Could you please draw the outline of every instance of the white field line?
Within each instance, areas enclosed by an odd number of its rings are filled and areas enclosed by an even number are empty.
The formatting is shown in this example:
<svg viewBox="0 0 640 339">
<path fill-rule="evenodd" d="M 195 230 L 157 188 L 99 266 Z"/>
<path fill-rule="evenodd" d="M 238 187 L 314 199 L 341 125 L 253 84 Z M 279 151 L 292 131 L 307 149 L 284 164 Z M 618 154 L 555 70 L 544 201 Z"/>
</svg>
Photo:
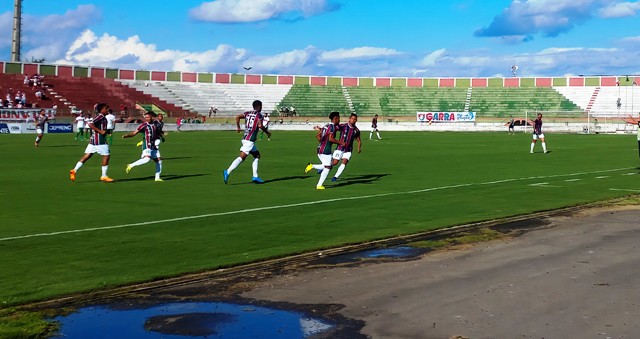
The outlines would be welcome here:
<svg viewBox="0 0 640 339">
<path fill-rule="evenodd" d="M 632 168 L 619 168 L 614 169 L 586 172 L 582 172 L 544 176 L 537 176 L 507 179 L 477 183 L 472 183 L 444 186 L 409 191 L 384 193 L 349 197 L 344 197 L 281 205 L 269 206 L 205 214 L 157 220 L 126 224 L 80 229 L 43 233 L 29 234 L 25 235 L 0 238 L 0 242 L 30 238 L 54 236 L 68 234 L 117 229 L 165 223 L 220 216 L 239 214 L 250 212 L 279 209 L 312 205 L 343 201 L 356 200 L 375 198 L 397 195 L 404 195 L 413 194 L 464 187 L 486 185 L 491 185 L 524 180 L 532 180 L 585 175 L 620 171 L 634 169 Z"/>
<path fill-rule="evenodd" d="M 564 181 L 568 182 L 573 182 L 580 181 L 583 179 L 568 179 Z"/>
</svg>

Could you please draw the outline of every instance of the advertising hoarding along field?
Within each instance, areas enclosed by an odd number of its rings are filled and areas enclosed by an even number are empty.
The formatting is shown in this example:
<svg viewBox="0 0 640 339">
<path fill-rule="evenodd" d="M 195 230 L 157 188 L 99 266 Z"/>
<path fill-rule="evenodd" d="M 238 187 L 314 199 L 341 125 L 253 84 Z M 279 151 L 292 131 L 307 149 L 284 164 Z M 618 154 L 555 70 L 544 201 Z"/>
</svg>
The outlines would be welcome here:
<svg viewBox="0 0 640 339">
<path fill-rule="evenodd" d="M 476 117 L 475 112 L 417 112 L 417 122 L 446 122 L 450 123 L 469 122 L 474 122 Z"/>
</svg>

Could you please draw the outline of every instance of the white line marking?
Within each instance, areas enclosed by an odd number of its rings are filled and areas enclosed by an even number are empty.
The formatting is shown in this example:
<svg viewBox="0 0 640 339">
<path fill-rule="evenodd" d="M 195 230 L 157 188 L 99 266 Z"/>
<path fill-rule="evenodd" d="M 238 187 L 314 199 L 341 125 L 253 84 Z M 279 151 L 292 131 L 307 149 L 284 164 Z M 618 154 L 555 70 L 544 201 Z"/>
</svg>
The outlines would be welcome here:
<svg viewBox="0 0 640 339">
<path fill-rule="evenodd" d="M 598 179 L 605 179 L 610 177 L 608 176 L 599 176 L 594 178 Z"/>
<path fill-rule="evenodd" d="M 527 186 L 544 186 L 550 184 L 547 182 L 544 182 L 540 183 L 530 184 Z"/>
<path fill-rule="evenodd" d="M 126 224 L 100 227 L 53 232 L 32 234 L 0 238 L 0 242 L 13 240 L 69 234 L 126 228 L 173 222 L 212 217 L 239 214 L 250 212 L 279 209 L 321 204 L 342 201 L 366 199 L 398 195 L 414 194 L 434 191 L 481 185 L 491 185 L 516 181 L 541 179 L 595 174 L 630 170 L 635 168 L 619 168 L 614 169 L 586 172 L 582 172 L 566 174 L 561 174 L 545 176 L 534 176 L 530 177 L 506 179 L 479 183 L 473 183 L 436 187 L 409 191 L 384 193 L 360 196 L 336 198 L 290 204 L 261 207 L 231 211 L 214 213 L 157 220 Z"/>
<path fill-rule="evenodd" d="M 629 176 L 633 175 L 637 175 L 638 173 L 633 172 L 629 172 L 629 173 L 622 174 L 622 175 Z"/>
<path fill-rule="evenodd" d="M 640 192 L 640 189 L 624 189 L 610 188 L 610 190 L 615 191 L 619 191 L 636 192 Z"/>
<path fill-rule="evenodd" d="M 584 180 L 582 179 L 568 179 L 564 181 L 568 182 L 574 182 Z"/>
</svg>

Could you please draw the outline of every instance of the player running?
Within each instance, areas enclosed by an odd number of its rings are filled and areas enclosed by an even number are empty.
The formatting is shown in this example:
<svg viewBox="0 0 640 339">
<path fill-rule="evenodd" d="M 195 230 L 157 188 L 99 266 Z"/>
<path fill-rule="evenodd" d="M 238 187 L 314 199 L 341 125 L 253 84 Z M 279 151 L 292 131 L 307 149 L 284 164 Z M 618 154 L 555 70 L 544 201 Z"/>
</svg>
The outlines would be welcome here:
<svg viewBox="0 0 640 339">
<path fill-rule="evenodd" d="M 77 132 L 75 136 L 74 140 L 78 140 L 79 137 L 81 141 L 84 141 L 85 118 L 83 114 L 81 113 L 76 117 L 75 121 L 77 126 Z"/>
<path fill-rule="evenodd" d="M 108 144 L 111 146 L 113 142 L 113 131 L 115 127 L 115 122 L 116 118 L 114 114 L 113 113 L 112 109 L 108 109 L 108 113 L 105 117 L 107 120 L 107 134 Z"/>
<path fill-rule="evenodd" d="M 129 173 L 133 167 L 139 166 L 148 163 L 152 158 L 156 164 L 155 182 L 159 182 L 163 181 L 160 177 L 162 170 L 162 161 L 160 153 L 155 143 L 158 138 L 156 125 L 155 125 L 153 120 L 155 116 L 155 113 L 149 111 L 144 114 L 145 121 L 134 131 L 121 137 L 124 139 L 133 137 L 142 131 L 143 135 L 143 148 L 141 158 L 133 163 L 127 165 L 126 169 L 126 173 Z"/>
<path fill-rule="evenodd" d="M 105 115 L 110 107 L 104 103 L 100 103 L 96 105 L 97 116 L 87 125 L 92 132 L 90 141 L 85 150 L 85 153 L 77 163 L 74 169 L 70 170 L 70 180 L 75 181 L 77 171 L 81 168 L 86 161 L 92 157 L 93 153 L 97 153 L 102 156 L 102 173 L 100 180 L 104 182 L 113 182 L 114 180 L 107 176 L 107 173 L 110 156 L 109 146 L 106 139 L 107 120 L 106 120 Z"/>
<path fill-rule="evenodd" d="M 335 138 L 339 123 L 340 123 L 340 117 L 339 112 L 334 111 L 329 114 L 330 122 L 323 127 L 315 127 L 318 131 L 315 138 L 318 140 L 319 144 L 317 148 L 317 154 L 321 164 L 313 164 L 309 163 L 306 167 L 304 171 L 305 174 L 313 169 L 322 170 L 319 180 L 315 188 L 319 190 L 323 190 L 326 188 L 322 185 L 327 178 L 332 167 L 332 148 L 333 144 L 338 144 L 344 146 L 344 142 L 340 141 Z"/>
<path fill-rule="evenodd" d="M 534 152 L 534 147 L 538 139 L 542 141 L 541 142 L 543 149 L 544 153 L 548 153 L 545 142 L 544 135 L 542 132 L 542 114 L 538 113 L 537 117 L 534 122 L 533 135 L 533 139 L 530 148 L 530 153 L 533 154 Z"/>
<path fill-rule="evenodd" d="M 34 123 L 36 127 L 37 136 L 35 140 L 34 146 L 37 148 L 39 147 L 39 144 L 43 137 L 43 134 L 45 129 L 45 125 L 48 120 L 48 118 L 45 113 L 44 109 L 39 110 L 39 114 L 36 118 Z"/>
<path fill-rule="evenodd" d="M 255 143 L 258 131 L 261 130 L 270 138 L 271 134 L 263 125 L 263 116 L 261 112 L 262 108 L 262 102 L 256 99 L 252 104 L 253 110 L 236 115 L 236 120 L 237 132 L 241 133 L 240 123 L 240 119 L 245 119 L 245 124 L 244 135 L 242 141 L 242 146 L 240 149 L 240 155 L 231 164 L 228 169 L 223 171 L 223 180 L 227 185 L 229 176 L 234 169 L 245 160 L 250 153 L 254 158 L 252 165 L 253 175 L 251 180 L 255 183 L 260 184 L 265 182 L 258 176 L 258 164 L 260 157 L 260 153 L 255 145 Z"/>
<path fill-rule="evenodd" d="M 358 116 L 353 112 L 349 117 L 348 123 L 339 125 L 340 135 L 339 141 L 343 143 L 343 145 L 339 145 L 333 153 L 332 166 L 336 165 L 341 161 L 341 163 L 331 181 L 333 182 L 337 181 L 340 176 L 343 172 L 351 157 L 352 153 L 354 140 L 358 140 L 358 146 L 357 150 L 360 154 L 362 144 L 360 135 L 360 131 L 356 126 Z"/>
<path fill-rule="evenodd" d="M 269 128 L 270 119 L 270 115 L 269 113 L 265 113 L 264 115 L 263 122 L 264 127 L 268 130 Z M 261 132 L 260 139 L 261 140 L 263 139 L 264 133 L 265 132 Z M 270 139 L 268 136 L 268 141 L 270 141 Z"/>
</svg>

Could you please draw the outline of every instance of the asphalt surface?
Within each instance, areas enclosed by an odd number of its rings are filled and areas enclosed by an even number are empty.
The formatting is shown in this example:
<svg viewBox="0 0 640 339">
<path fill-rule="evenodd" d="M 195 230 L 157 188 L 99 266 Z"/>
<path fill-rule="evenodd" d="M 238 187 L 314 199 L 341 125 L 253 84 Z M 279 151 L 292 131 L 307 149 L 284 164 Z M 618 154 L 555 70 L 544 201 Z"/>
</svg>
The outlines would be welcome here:
<svg viewBox="0 0 640 339">
<path fill-rule="evenodd" d="M 573 215 L 546 218 L 544 226 L 518 236 L 425 254 L 415 260 L 398 262 L 378 262 L 347 266 L 305 269 L 262 280 L 239 296 L 245 298 L 286 304 L 343 305 L 337 311 L 340 315 L 364 324 L 359 333 L 372 338 L 627 338 L 640 338 L 640 233 L 640 206 L 630 207 L 586 210 Z"/>
</svg>

